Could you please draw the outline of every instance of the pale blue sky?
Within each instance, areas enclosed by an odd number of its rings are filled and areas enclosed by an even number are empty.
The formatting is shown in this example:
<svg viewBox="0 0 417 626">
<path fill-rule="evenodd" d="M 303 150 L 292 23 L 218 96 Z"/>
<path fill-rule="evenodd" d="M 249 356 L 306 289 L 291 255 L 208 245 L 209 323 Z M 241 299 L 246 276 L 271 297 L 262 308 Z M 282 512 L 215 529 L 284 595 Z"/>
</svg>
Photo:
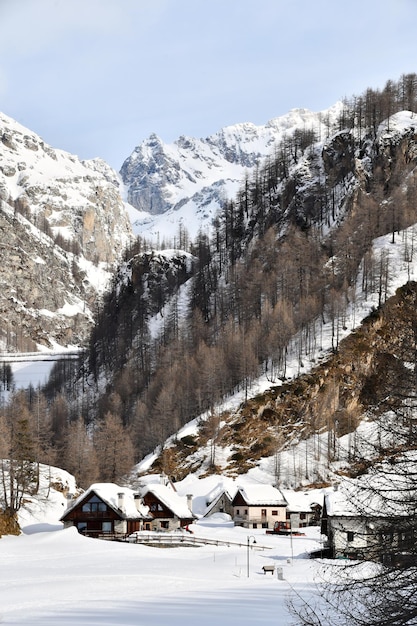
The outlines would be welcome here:
<svg viewBox="0 0 417 626">
<path fill-rule="evenodd" d="M 136 146 L 153 131 L 168 143 L 182 135 L 206 137 L 226 125 L 247 121 L 263 124 L 293 108 L 302 107 L 317 111 L 327 108 L 345 96 L 359 95 L 368 87 L 381 88 L 388 79 L 396 80 L 404 73 L 417 72 L 417 0 L 233 0 L 0 0 L 0 110 L 41 135 L 47 143 L 86 158 L 101 156 L 117 170 Z"/>
</svg>

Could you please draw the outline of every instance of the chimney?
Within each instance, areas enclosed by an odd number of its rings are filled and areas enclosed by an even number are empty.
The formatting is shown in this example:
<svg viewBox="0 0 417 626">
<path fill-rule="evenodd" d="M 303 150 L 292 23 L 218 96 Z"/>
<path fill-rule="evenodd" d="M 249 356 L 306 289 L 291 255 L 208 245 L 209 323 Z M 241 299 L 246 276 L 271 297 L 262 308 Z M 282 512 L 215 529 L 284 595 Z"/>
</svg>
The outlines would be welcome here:
<svg viewBox="0 0 417 626">
<path fill-rule="evenodd" d="M 72 504 L 74 499 L 74 495 L 72 493 L 68 492 L 66 497 L 66 501 L 67 507 L 68 509 Z"/>
<path fill-rule="evenodd" d="M 186 499 L 187 497 L 187 505 L 191 512 L 192 512 L 192 502 L 193 498 L 192 494 L 187 494 Z"/>
<path fill-rule="evenodd" d="M 134 494 L 134 500 L 136 509 L 139 513 L 140 510 L 141 504 L 141 499 L 140 494 Z"/>
<path fill-rule="evenodd" d="M 120 510 L 124 510 L 124 492 L 120 492 L 117 494 L 118 502 L 118 507 Z"/>
</svg>

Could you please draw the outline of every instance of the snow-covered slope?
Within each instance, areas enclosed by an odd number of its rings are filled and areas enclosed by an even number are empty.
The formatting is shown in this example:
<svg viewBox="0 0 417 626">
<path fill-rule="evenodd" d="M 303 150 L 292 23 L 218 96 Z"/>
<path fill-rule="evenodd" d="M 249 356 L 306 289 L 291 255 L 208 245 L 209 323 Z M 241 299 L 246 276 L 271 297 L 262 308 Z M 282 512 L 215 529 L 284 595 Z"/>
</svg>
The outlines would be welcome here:
<svg viewBox="0 0 417 626">
<path fill-rule="evenodd" d="M 247 551 L 247 529 L 218 526 L 209 528 L 195 525 L 193 535 L 228 544 L 168 549 L 98 540 L 82 536 L 74 529 L 0 539 L 0 558 L 3 566 L 0 571 L 0 585 L 4 590 L 0 612 L 1 623 L 34 626 L 58 625 L 63 626 L 90 626 L 101 624 L 124 626 L 169 624 L 173 626 L 212 626 L 227 623 L 243 626 L 270 626 L 277 623 L 283 626 L 291 623 L 292 619 L 288 612 L 288 598 L 295 588 L 298 593 L 315 593 L 314 577 L 319 573 L 319 562 L 308 558 L 308 553 L 320 548 L 318 528 L 308 529 L 308 536 L 296 538 L 291 544 L 288 539 L 265 535 L 263 528 L 251 531 L 258 545 Z M 276 564 L 285 580 L 277 580 L 277 575 L 264 575 L 261 568 L 266 564 Z"/>
<path fill-rule="evenodd" d="M 225 127 L 215 134 L 203 139 L 182 136 L 172 144 L 166 144 L 154 134 L 137 146 L 123 165 L 120 172 L 126 187 L 127 200 L 142 213 L 134 221 L 134 231 L 154 240 L 170 239 L 178 233 L 179 224 L 194 238 L 199 229 L 209 227 L 219 208 L 226 198 L 232 199 L 242 186 L 245 176 L 249 176 L 268 156 L 272 156 L 278 143 L 296 130 L 314 130 L 318 138 L 326 137 L 342 106 L 340 102 L 326 111 L 314 113 L 306 109 L 294 109 L 287 114 L 273 119 L 261 127 L 250 123 L 243 123 Z"/>
<path fill-rule="evenodd" d="M 18 511 L 18 521 L 20 527 L 25 534 L 61 529 L 63 526 L 59 520 L 67 506 L 67 499 L 69 495 L 75 496 L 80 493 L 73 475 L 62 469 L 48 465 L 40 464 L 39 469 L 39 488 L 37 493 L 25 493 L 24 506 Z"/>
</svg>

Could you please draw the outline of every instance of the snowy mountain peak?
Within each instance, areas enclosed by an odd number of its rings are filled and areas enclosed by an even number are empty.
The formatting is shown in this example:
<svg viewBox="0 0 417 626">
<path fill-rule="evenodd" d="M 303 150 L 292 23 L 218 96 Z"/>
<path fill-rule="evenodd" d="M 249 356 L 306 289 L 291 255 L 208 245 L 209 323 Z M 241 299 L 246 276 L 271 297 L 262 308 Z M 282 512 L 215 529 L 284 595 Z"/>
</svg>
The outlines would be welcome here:
<svg viewBox="0 0 417 626">
<path fill-rule="evenodd" d="M 123 164 L 120 173 L 127 190 L 127 200 L 141 212 L 134 226 L 136 232 L 148 238 L 173 238 L 180 224 L 187 229 L 191 237 L 195 236 L 200 228 L 210 227 L 211 222 L 225 199 L 234 197 L 245 179 L 264 159 L 273 154 L 274 146 L 286 136 L 297 130 L 313 129 L 318 136 L 325 135 L 341 110 L 342 103 L 338 103 L 329 109 L 318 113 L 303 109 L 294 109 L 281 117 L 277 117 L 260 126 L 247 122 L 227 126 L 204 139 L 182 136 L 170 144 L 166 144 L 154 133 L 136 147 L 131 155 Z"/>
</svg>

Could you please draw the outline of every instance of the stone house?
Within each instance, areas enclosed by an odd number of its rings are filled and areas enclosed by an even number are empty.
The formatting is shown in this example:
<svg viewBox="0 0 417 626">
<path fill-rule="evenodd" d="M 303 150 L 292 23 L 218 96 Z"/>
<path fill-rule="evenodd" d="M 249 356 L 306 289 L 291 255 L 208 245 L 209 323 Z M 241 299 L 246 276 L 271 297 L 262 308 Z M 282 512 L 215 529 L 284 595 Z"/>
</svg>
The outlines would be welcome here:
<svg viewBox="0 0 417 626">
<path fill-rule="evenodd" d="M 320 525 L 324 498 L 324 493 L 320 490 L 296 491 L 283 489 L 282 493 L 287 503 L 286 517 L 288 528 L 296 530 L 315 525 Z"/>
<path fill-rule="evenodd" d="M 203 517 L 208 517 L 216 513 L 224 513 L 230 515 L 231 519 L 233 516 L 233 504 L 232 506 L 233 497 L 227 490 L 223 489 L 213 497 L 210 493 L 207 499 L 208 500 L 207 507 L 204 513 Z"/>
</svg>

